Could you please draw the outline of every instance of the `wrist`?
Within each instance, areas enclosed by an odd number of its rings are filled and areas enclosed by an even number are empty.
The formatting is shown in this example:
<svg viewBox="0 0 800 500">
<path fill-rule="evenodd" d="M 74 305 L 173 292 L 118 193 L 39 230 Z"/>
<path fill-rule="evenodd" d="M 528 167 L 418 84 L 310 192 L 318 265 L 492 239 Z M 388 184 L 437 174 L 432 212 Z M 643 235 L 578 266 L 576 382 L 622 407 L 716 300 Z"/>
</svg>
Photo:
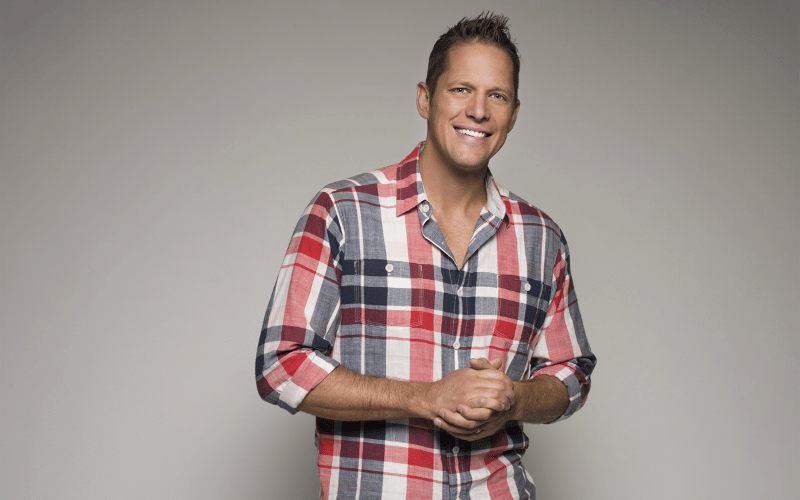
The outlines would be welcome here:
<svg viewBox="0 0 800 500">
<path fill-rule="evenodd" d="M 512 384 L 514 392 L 514 403 L 509 410 L 508 415 L 508 420 L 525 421 L 526 412 L 527 392 L 529 388 L 525 386 L 528 384 L 518 381 L 513 381 Z"/>
<path fill-rule="evenodd" d="M 440 409 L 438 402 L 437 382 L 413 382 L 411 388 L 412 394 L 410 411 L 417 417 L 433 421 L 437 416 Z"/>
<path fill-rule="evenodd" d="M 569 403 L 569 397 L 565 385 L 556 377 L 548 375 L 541 375 L 525 381 L 513 382 L 516 400 L 513 419 L 531 423 L 547 423 L 557 420 L 565 411 Z"/>
</svg>

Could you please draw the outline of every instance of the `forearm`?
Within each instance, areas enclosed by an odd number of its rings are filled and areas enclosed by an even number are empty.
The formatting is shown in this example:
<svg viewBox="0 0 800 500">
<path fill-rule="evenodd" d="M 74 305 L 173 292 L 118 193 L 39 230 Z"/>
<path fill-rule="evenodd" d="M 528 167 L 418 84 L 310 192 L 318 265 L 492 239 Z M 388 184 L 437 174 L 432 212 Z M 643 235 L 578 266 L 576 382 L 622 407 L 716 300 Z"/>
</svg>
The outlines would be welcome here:
<svg viewBox="0 0 800 500">
<path fill-rule="evenodd" d="M 298 410 L 320 417 L 333 420 L 346 421 L 383 420 L 422 417 L 432 419 L 436 413 L 428 407 L 426 396 L 429 384 L 364 376 L 340 366 L 335 369 L 313 389 L 308 393 L 299 406 Z"/>
<path fill-rule="evenodd" d="M 497 411 L 487 411 L 480 399 L 471 401 L 471 406 L 459 406 L 456 411 L 441 410 L 438 418 L 434 420 L 434 424 L 460 439 L 471 441 L 492 435 L 505 425 L 507 421 L 514 420 L 532 423 L 544 423 L 553 422 L 563 415 L 569 404 L 568 391 L 562 382 L 554 376 L 541 375 L 529 380 L 512 382 L 514 403 L 509 410 Z M 473 368 L 489 371 L 488 360 L 472 360 Z"/>
<path fill-rule="evenodd" d="M 514 392 L 510 379 L 497 370 L 477 370 L 470 368 L 459 369 L 434 382 L 414 382 L 364 376 L 338 366 L 308 393 L 297 409 L 327 419 L 343 421 L 386 420 L 392 419 L 413 418 L 437 419 L 443 410 L 451 412 L 472 400 L 480 400 L 485 408 L 500 411 L 509 410 Z"/>
<path fill-rule="evenodd" d="M 556 420 L 563 415 L 569 405 L 569 395 L 566 387 L 558 378 L 547 375 L 540 375 L 529 380 L 514 382 L 515 404 L 511 410 L 510 419 L 532 423 L 548 423 Z"/>
</svg>

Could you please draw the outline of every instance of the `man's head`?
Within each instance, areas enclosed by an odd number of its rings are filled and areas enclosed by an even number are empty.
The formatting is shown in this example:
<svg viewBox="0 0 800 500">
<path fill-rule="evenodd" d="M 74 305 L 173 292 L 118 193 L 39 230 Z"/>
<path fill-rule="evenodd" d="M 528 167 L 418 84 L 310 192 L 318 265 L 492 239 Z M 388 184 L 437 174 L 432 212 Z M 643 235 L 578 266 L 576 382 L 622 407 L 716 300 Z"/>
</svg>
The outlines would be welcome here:
<svg viewBox="0 0 800 500">
<path fill-rule="evenodd" d="M 426 80 L 426 84 L 432 96 L 433 95 L 440 76 L 444 73 L 449 62 L 449 53 L 451 49 L 459 45 L 475 43 L 481 43 L 495 46 L 509 55 L 513 69 L 514 100 L 518 98 L 520 60 L 515 43 L 511 39 L 507 24 L 509 18 L 489 12 L 480 15 L 474 18 L 463 18 L 440 37 L 435 44 L 430 54 Z"/>
<path fill-rule="evenodd" d="M 492 15 L 482 15 L 472 20 L 462 20 L 439 39 L 433 50 L 428 76 L 429 82 L 420 82 L 417 86 L 417 106 L 420 116 L 427 120 L 426 145 L 420 157 L 420 166 L 436 164 L 440 168 L 481 179 L 492 156 L 500 150 L 515 123 L 520 104 L 516 97 L 519 62 L 515 47 L 508 37 L 505 18 Z"/>
</svg>

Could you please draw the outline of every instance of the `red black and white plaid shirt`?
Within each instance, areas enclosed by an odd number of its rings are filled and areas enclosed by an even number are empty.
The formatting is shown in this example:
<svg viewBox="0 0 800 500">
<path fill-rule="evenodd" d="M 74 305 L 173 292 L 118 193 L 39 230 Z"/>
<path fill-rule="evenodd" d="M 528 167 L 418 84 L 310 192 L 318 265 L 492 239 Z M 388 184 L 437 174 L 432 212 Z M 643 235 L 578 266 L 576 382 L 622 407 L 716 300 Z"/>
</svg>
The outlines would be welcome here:
<svg viewBox="0 0 800 500">
<path fill-rule="evenodd" d="M 339 364 L 355 372 L 371 376 L 421 382 L 437 381 L 458 368 L 469 367 L 470 358 L 504 358 L 504 372 L 514 381 L 545 374 L 559 378 L 567 387 L 571 402 L 561 420 L 573 414 L 586 400 L 595 359 L 586 340 L 571 277 L 567 243 L 559 227 L 545 214 L 496 184 L 489 173 L 486 178 L 487 202 L 476 225 L 463 267 L 458 267 L 433 216 L 417 167 L 421 144 L 401 163 L 326 186 L 306 209 L 295 230 L 270 301 L 260 339 L 256 364 L 257 387 L 262 398 L 294 413 L 306 394 Z M 354 422 L 341 422 L 317 418 L 317 440 L 321 498 L 430 499 L 479 498 L 535 498 L 534 485 L 520 460 L 529 442 L 519 422 L 511 421 L 493 436 L 470 442 L 459 440 L 422 419 Z"/>
</svg>

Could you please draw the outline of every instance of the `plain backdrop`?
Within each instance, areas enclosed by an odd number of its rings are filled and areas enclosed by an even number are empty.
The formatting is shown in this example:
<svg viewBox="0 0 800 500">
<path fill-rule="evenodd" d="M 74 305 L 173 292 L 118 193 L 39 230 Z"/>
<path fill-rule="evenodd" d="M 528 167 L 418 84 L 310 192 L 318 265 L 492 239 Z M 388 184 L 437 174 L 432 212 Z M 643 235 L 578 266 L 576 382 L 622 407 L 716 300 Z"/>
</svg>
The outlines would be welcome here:
<svg viewBox="0 0 800 500">
<path fill-rule="evenodd" d="M 424 78 L 429 51 L 437 37 L 462 17 L 489 9 L 508 15 L 522 56 L 520 117 L 503 150 L 491 162 L 497 181 L 551 214 L 568 236 L 578 296 L 591 345 L 599 358 L 588 403 L 575 417 L 553 426 L 526 426 L 532 445 L 525 459 L 542 499 L 800 499 L 800 405 L 797 364 L 800 341 L 800 8 L 795 0 L 644 0 L 321 2 L 142 0 L 3 1 L 0 13 L 1 183 L 0 496 L 4 499 L 312 499 L 318 494 L 312 417 L 289 414 L 260 400 L 254 385 L 254 358 L 263 314 L 294 224 L 311 196 L 328 182 L 398 162 L 425 136 L 425 124 L 415 110 L 415 84 Z"/>
</svg>

